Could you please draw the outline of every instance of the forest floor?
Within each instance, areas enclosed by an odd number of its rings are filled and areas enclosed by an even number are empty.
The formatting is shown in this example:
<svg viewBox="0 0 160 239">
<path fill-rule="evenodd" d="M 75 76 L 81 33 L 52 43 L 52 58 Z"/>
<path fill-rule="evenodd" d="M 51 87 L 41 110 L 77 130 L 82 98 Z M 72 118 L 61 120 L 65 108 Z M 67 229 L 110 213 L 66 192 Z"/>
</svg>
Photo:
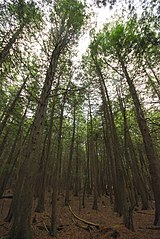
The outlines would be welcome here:
<svg viewBox="0 0 160 239">
<path fill-rule="evenodd" d="M 74 217 L 68 207 L 64 205 L 64 198 L 63 194 L 60 194 L 58 200 L 58 228 L 57 239 L 107 239 L 111 238 L 128 239 L 160 239 L 160 230 L 156 230 L 152 228 L 154 217 L 154 210 L 152 209 L 145 211 L 143 211 L 138 208 L 134 213 L 134 218 L 133 216 L 135 232 L 133 232 L 125 228 L 123 224 L 122 217 L 120 217 L 115 213 L 113 212 L 112 207 L 107 197 L 102 197 L 98 199 L 98 210 L 93 210 L 92 207 L 93 197 L 86 198 L 86 207 L 84 208 L 80 207 L 79 198 L 74 196 L 71 197 L 70 205 L 75 214 L 82 218 L 91 222 L 99 224 L 100 228 L 98 229 L 94 227 L 89 230 L 86 230 L 80 226 L 86 226 L 83 223 L 75 218 Z M 51 203 L 51 199 L 49 195 L 46 204 L 46 211 L 43 213 L 37 213 L 33 212 L 33 217 L 34 219 L 32 225 L 33 235 L 33 239 L 51 239 L 52 237 L 48 235 L 48 225 L 50 225 Z M 12 199 L 0 199 L 0 238 L 7 234 L 7 232 L 9 229 L 10 225 L 3 220 L 7 214 L 11 200 Z"/>
</svg>

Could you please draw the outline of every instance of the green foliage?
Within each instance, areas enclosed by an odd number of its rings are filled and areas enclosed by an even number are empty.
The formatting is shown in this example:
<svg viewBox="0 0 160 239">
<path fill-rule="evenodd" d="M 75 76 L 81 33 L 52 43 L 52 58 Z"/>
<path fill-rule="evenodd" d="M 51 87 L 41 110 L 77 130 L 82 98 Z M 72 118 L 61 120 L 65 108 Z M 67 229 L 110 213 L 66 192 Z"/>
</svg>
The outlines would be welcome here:
<svg viewBox="0 0 160 239">
<path fill-rule="evenodd" d="M 16 16 L 17 20 L 19 21 L 20 25 L 26 25 L 31 24 L 37 26 L 35 27 L 39 27 L 39 25 L 42 20 L 42 16 L 40 11 L 36 5 L 36 3 L 32 1 L 28 1 L 27 3 L 23 0 L 17 0 L 13 3 L 15 4 L 9 3 L 8 6 L 8 10 L 10 14 Z"/>
<path fill-rule="evenodd" d="M 57 15 L 58 15 L 61 20 L 62 18 L 63 25 L 65 28 L 66 26 L 68 30 L 72 28 L 74 29 L 74 31 L 78 32 L 81 28 L 84 23 L 85 15 L 85 8 L 82 2 L 74 0 L 58 0 L 57 2 L 56 0 L 55 11 Z"/>
<path fill-rule="evenodd" d="M 139 60 L 140 57 L 142 60 L 144 56 L 154 54 L 159 55 L 155 52 L 159 52 L 159 43 L 157 31 L 153 25 L 155 18 L 150 16 L 150 24 L 143 19 L 139 19 L 133 18 L 130 19 L 126 22 L 119 21 L 115 22 L 114 26 L 111 27 L 107 24 L 104 26 L 103 31 L 97 34 L 94 39 L 90 46 L 93 54 L 97 53 L 107 55 L 107 54 L 117 58 L 121 57 L 124 59 L 128 60 L 129 54 L 134 55 Z"/>
</svg>

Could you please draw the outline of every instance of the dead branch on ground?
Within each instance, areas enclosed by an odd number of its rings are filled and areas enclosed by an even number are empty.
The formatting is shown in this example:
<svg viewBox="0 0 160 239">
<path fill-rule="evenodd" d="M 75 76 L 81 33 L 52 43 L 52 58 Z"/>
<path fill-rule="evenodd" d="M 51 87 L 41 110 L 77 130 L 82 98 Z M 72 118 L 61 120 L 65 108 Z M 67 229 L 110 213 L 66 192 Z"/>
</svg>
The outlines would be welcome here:
<svg viewBox="0 0 160 239">
<path fill-rule="evenodd" d="M 160 226 L 149 226 L 151 227 L 146 227 L 146 229 L 156 230 L 160 230 Z"/>
<path fill-rule="evenodd" d="M 154 216 L 154 214 L 152 213 L 139 211 L 136 211 L 136 213 L 147 215 L 151 215 Z"/>
<path fill-rule="evenodd" d="M 45 229 L 46 229 L 47 232 L 49 232 L 49 231 L 44 221 L 42 221 Z"/>
<path fill-rule="evenodd" d="M 96 227 L 98 230 L 100 227 L 100 225 L 95 223 L 93 223 L 89 221 L 83 219 L 76 215 L 73 211 L 70 205 L 68 205 L 70 211 L 75 218 L 84 223 L 88 225 Z"/>
<path fill-rule="evenodd" d="M 80 228 L 90 232 L 90 234 L 92 230 L 93 231 L 94 230 L 93 226 L 90 225 L 84 226 L 76 222 L 75 221 L 73 218 L 72 220 L 76 226 Z"/>
</svg>

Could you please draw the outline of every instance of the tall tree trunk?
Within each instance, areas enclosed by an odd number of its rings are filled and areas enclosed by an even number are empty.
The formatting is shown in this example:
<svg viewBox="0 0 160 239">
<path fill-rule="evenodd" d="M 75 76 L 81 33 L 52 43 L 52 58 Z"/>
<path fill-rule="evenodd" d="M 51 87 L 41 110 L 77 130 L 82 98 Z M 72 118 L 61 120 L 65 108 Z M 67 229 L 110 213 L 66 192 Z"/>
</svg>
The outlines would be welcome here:
<svg viewBox="0 0 160 239">
<path fill-rule="evenodd" d="M 103 75 L 100 67 L 96 57 L 92 56 L 96 69 L 97 74 L 99 78 L 100 88 L 102 96 L 102 99 L 104 107 L 104 113 L 106 121 L 106 127 L 108 127 L 108 133 L 107 138 L 110 149 L 108 150 L 111 158 L 111 161 L 113 173 L 113 183 L 115 200 L 114 201 L 114 210 L 120 214 L 121 215 L 123 211 L 123 203 L 124 195 L 125 185 L 122 166 L 122 154 L 116 130 L 112 108 L 107 89 Z"/>
<path fill-rule="evenodd" d="M 2 140 L 1 144 L 0 145 L 0 166 L 4 165 L 3 164 L 2 156 L 5 149 L 5 146 L 8 140 L 8 137 L 11 129 L 10 129 L 12 122 L 11 123 L 7 128 Z"/>
<path fill-rule="evenodd" d="M 79 143 L 77 138 L 76 147 L 76 158 L 75 173 L 75 179 L 74 192 L 75 190 L 74 195 L 77 196 L 78 196 L 79 192 Z"/>
<path fill-rule="evenodd" d="M 128 166 L 127 167 L 127 168 L 131 168 L 133 179 L 130 178 L 130 183 L 133 181 L 134 187 L 136 191 L 135 192 L 135 200 L 137 203 L 138 205 L 137 192 L 140 196 L 142 201 L 142 208 L 143 210 L 147 210 L 149 208 L 147 191 L 146 184 L 145 184 L 139 169 L 138 165 L 138 161 L 137 157 L 133 144 L 130 133 L 126 115 L 126 111 L 123 100 L 122 99 L 119 92 L 118 93 L 118 88 L 117 90 L 118 98 L 121 111 L 122 114 L 124 119 L 124 134 L 125 148 L 126 162 Z M 133 186 L 130 186 L 131 189 Z M 135 203 L 134 201 L 132 204 Z"/>
<path fill-rule="evenodd" d="M 158 85 L 160 86 L 160 80 L 156 74 L 153 68 L 148 60 L 146 60 L 146 62 L 149 68 L 152 72 L 156 80 Z"/>
<path fill-rule="evenodd" d="M 3 170 L 1 175 L 0 176 L 0 197 L 2 196 L 5 189 L 8 181 L 12 172 L 13 169 L 16 163 L 17 155 L 17 153 L 15 153 L 16 148 L 18 141 L 19 138 L 21 133 L 24 122 L 28 108 L 29 104 L 29 101 L 27 105 L 27 106 L 22 118 L 18 129 L 17 134 L 15 138 L 9 154 L 7 159 L 4 165 L 3 166 Z"/>
<path fill-rule="evenodd" d="M 14 99 L 10 104 L 7 110 L 6 111 L 4 116 L 1 122 L 0 123 L 0 135 L 1 135 L 5 126 L 7 122 L 7 121 L 11 115 L 15 107 L 17 102 L 19 99 L 21 93 L 25 86 L 28 79 L 28 76 L 27 76 L 24 81 L 17 93 Z"/>
<path fill-rule="evenodd" d="M 102 120 L 103 130 L 104 146 L 104 157 L 105 157 L 107 162 L 106 163 L 107 181 L 106 179 L 107 183 L 105 186 L 106 194 L 108 194 L 109 192 L 110 200 L 111 204 L 113 204 L 113 176 L 111 161 L 111 157 L 110 154 L 111 156 L 110 150 L 108 154 L 107 150 L 108 152 L 108 147 L 106 146 L 110 146 L 108 144 L 108 140 L 105 124 L 106 119 L 105 121 L 104 117 L 105 118 L 103 115 Z"/>
<path fill-rule="evenodd" d="M 90 157 L 89 142 L 89 124 L 87 121 L 87 135 L 86 150 L 86 161 L 87 159 L 86 168 L 86 178 L 85 189 L 89 195 L 90 193 L 91 195 L 91 172 L 90 167 L 91 169 Z"/>
<path fill-rule="evenodd" d="M 144 66 L 143 70 L 144 68 L 144 71 L 146 74 L 151 85 L 159 100 L 160 103 L 160 84 L 158 85 L 159 84 L 156 85 L 152 78 L 145 68 Z"/>
<path fill-rule="evenodd" d="M 89 100 L 89 109 L 90 125 L 90 131 L 89 140 L 90 138 L 89 149 L 90 155 L 91 167 L 93 183 L 93 204 L 92 209 L 97 210 L 98 208 L 98 201 L 97 203 L 98 196 L 97 179 L 97 173 L 96 162 L 95 145 L 94 139 L 93 124 L 92 110 L 91 107 L 90 98 Z"/>
<path fill-rule="evenodd" d="M 156 225 L 160 225 L 160 182 L 160 163 L 154 147 L 152 139 L 149 130 L 143 111 L 133 82 L 129 75 L 126 67 L 125 64 L 121 58 L 119 58 L 122 68 L 124 74 L 126 79 L 129 86 L 129 90 L 133 100 L 135 107 L 136 114 L 137 120 L 142 136 L 145 148 L 146 153 L 149 163 L 149 167 L 151 176 L 153 193 L 154 193 L 155 205 L 155 217 L 154 224 Z"/>
<path fill-rule="evenodd" d="M 9 52 L 13 46 L 13 45 L 16 41 L 21 33 L 22 33 L 24 26 L 25 25 L 21 25 L 15 32 L 9 40 L 9 42 L 8 42 L 0 53 L 0 69 L 2 65 L 2 64 L 6 58 L 9 53 Z"/>
<path fill-rule="evenodd" d="M 31 239 L 31 217 L 33 197 L 34 194 L 35 180 L 37 174 L 39 157 L 41 149 L 40 151 L 39 145 L 41 141 L 42 131 L 43 133 L 43 127 L 45 120 L 46 113 L 48 101 L 51 89 L 52 84 L 57 66 L 60 53 L 62 49 L 61 45 L 57 44 L 57 45 L 52 53 L 50 65 L 47 72 L 39 103 L 36 112 L 33 124 L 29 138 L 28 138 L 24 152 L 24 156 L 23 163 L 21 167 L 16 189 L 14 196 L 15 197 L 16 209 L 13 216 L 13 221 L 11 229 L 9 231 L 7 238 L 18 239 L 22 238 L 25 239 Z"/>
<path fill-rule="evenodd" d="M 74 102 L 73 117 L 73 125 L 72 134 L 71 143 L 70 150 L 69 159 L 67 172 L 66 185 L 65 200 L 65 205 L 68 205 L 69 203 L 69 194 L 70 190 L 71 178 L 72 161 L 74 148 L 75 135 L 76 121 L 76 102 Z"/>
<path fill-rule="evenodd" d="M 56 157 L 54 173 L 52 185 L 52 207 L 51 218 L 51 222 L 50 235 L 51 235 L 55 237 L 57 234 L 57 203 L 58 189 L 61 175 L 62 153 L 62 135 L 63 123 L 63 119 L 64 109 L 68 92 L 68 90 L 70 85 L 70 81 L 69 79 L 68 84 L 63 96 L 61 108 L 60 117 L 60 123 L 58 133 L 57 153 Z"/>
<path fill-rule="evenodd" d="M 54 93 L 53 99 L 51 112 L 50 117 L 50 123 L 49 128 L 47 133 L 46 138 L 44 145 L 44 149 L 41 157 L 41 161 L 42 161 L 40 170 L 39 181 L 40 188 L 39 192 L 37 205 L 35 211 L 40 213 L 44 211 L 45 207 L 44 202 L 45 204 L 45 197 L 46 179 L 46 175 L 48 167 L 50 153 L 51 151 L 51 145 L 53 130 L 53 122 L 55 109 L 56 101 L 56 96 L 58 91 L 59 83 L 59 77 L 56 86 Z"/>
</svg>

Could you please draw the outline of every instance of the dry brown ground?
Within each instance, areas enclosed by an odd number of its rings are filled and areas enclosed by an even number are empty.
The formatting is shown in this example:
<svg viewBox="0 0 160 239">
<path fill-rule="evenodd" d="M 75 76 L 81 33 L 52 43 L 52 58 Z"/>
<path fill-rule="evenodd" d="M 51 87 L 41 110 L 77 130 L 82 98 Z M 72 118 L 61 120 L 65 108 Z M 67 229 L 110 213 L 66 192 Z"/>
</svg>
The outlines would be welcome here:
<svg viewBox="0 0 160 239">
<path fill-rule="evenodd" d="M 72 196 L 70 204 L 73 210 L 77 215 L 86 220 L 96 223 L 100 224 L 100 229 L 96 229 L 89 231 L 83 229 L 77 226 L 77 221 L 80 226 L 84 224 L 76 220 L 70 212 L 68 207 L 64 206 L 64 198 L 61 193 L 58 200 L 58 225 L 60 230 L 57 235 L 57 239 L 107 239 L 111 238 L 128 239 L 160 239 L 160 230 L 147 229 L 151 227 L 153 222 L 154 216 L 154 210 L 152 209 L 145 211 L 138 210 L 134 212 L 134 221 L 135 233 L 125 228 L 122 222 L 122 218 L 113 212 L 108 198 L 104 197 L 100 198 L 98 204 L 98 211 L 92 210 L 92 197 L 86 198 L 86 207 L 79 209 L 79 198 Z M 47 225 L 50 225 L 50 213 L 51 209 L 50 198 L 49 196 L 46 203 L 46 212 L 41 214 L 33 212 L 33 217 L 37 216 L 36 217 L 36 222 L 32 224 L 33 235 L 33 239 L 51 239 L 52 237 L 48 235 L 47 229 Z M 10 203 L 11 199 L 0 199 L 0 239 L 6 234 L 10 226 L 9 224 L 4 222 L 4 217 L 6 216 Z M 115 236 L 120 235 L 117 237 Z"/>
</svg>

